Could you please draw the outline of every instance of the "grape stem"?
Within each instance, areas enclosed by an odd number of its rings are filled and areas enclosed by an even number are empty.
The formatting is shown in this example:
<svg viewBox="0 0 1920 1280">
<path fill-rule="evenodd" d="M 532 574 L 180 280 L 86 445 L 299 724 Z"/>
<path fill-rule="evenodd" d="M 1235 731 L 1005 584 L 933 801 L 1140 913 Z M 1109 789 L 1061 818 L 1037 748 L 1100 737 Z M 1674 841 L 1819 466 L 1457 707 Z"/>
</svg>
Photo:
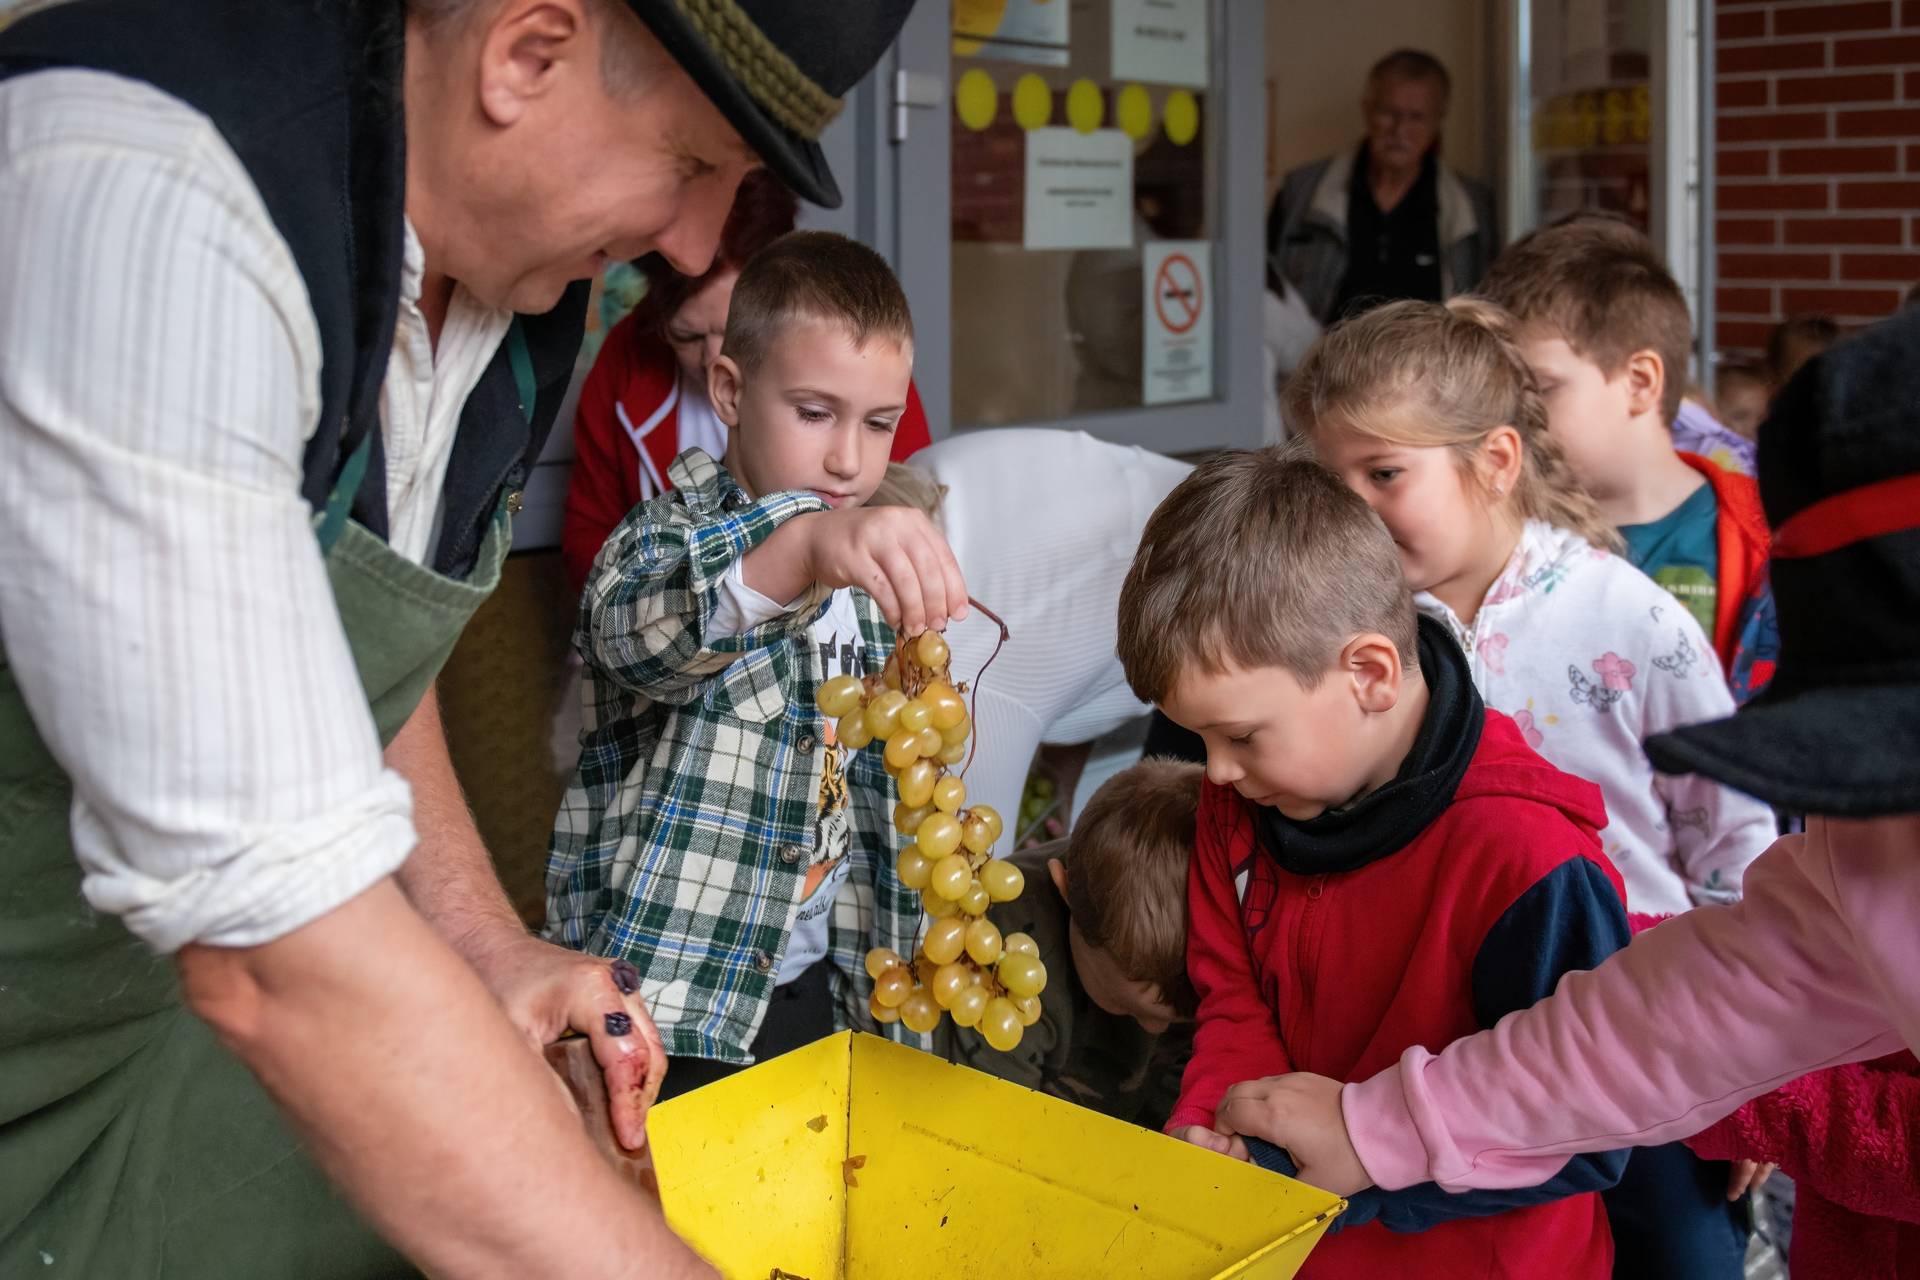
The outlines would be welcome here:
<svg viewBox="0 0 1920 1280">
<path fill-rule="evenodd" d="M 998 635 L 993 649 L 976 674 L 969 691 L 971 699 L 969 712 L 974 727 L 966 761 L 962 766 L 960 775 L 963 780 L 971 765 L 979 741 L 977 707 L 979 688 L 986 671 L 1010 637 L 1010 631 L 1005 621 L 977 600 L 969 597 L 968 602 L 971 607 L 990 620 L 998 626 Z"/>
</svg>

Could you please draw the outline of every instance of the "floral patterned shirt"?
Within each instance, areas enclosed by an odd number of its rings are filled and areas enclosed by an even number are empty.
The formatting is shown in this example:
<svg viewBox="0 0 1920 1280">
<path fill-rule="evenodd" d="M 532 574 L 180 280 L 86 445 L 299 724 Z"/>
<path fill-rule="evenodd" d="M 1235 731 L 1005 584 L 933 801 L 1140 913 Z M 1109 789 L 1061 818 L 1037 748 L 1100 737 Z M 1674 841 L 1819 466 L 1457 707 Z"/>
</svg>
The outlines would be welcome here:
<svg viewBox="0 0 1920 1280">
<path fill-rule="evenodd" d="M 1737 900 L 1744 870 L 1777 836 L 1773 814 L 1762 802 L 1701 777 L 1657 775 L 1640 747 L 1646 737 L 1675 727 L 1732 715 L 1734 704 L 1710 643 L 1688 609 L 1625 560 L 1590 545 L 1575 533 L 1529 521 L 1510 561 L 1487 594 L 1470 626 L 1427 592 L 1415 597 L 1420 610 L 1448 625 L 1468 655 L 1485 703 L 1514 717 L 1530 745 L 1557 767 L 1600 785 L 1610 819 L 1601 840 L 1627 886 L 1629 909 L 1643 913 L 1676 913 L 1699 903 Z"/>
</svg>

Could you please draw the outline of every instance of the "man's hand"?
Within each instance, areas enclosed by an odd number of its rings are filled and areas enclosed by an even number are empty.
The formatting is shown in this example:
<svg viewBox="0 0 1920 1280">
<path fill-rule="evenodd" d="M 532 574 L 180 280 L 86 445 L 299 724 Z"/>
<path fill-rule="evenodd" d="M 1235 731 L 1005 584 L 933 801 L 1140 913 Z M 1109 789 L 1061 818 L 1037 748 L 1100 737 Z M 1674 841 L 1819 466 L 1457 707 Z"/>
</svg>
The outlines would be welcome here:
<svg viewBox="0 0 1920 1280">
<path fill-rule="evenodd" d="M 859 587 L 872 596 L 890 625 L 903 637 L 946 626 L 947 621 L 965 618 L 968 606 L 964 577 L 945 538 L 929 518 L 916 509 L 901 507 L 863 507 L 796 515 L 741 561 L 744 582 L 771 599 L 789 601 L 815 582 L 831 587 Z"/>
<path fill-rule="evenodd" d="M 530 1055 L 474 972 L 418 915 L 391 883 L 384 881 L 309 924 L 273 942 L 249 948 L 186 947 L 177 957 L 185 999 L 257 1075 L 305 1139 L 308 1149 L 372 1224 L 431 1275 L 467 1280 L 499 1280 L 587 1275 L 629 1279 L 713 1274 L 670 1233 L 656 1203 L 623 1181 L 589 1140 L 557 1075 L 539 1057 Z"/>
<path fill-rule="evenodd" d="M 624 994 L 608 961 L 562 948 L 522 933 L 468 957 L 520 1036 L 538 1053 L 571 1030 L 588 1036 L 605 1080 L 615 1135 L 624 1148 L 637 1151 L 646 1144 L 645 1117 L 660 1089 L 667 1063 L 661 1038 L 637 991 Z M 620 1033 L 620 1015 L 625 1017 L 627 1029 Z"/>
<path fill-rule="evenodd" d="M 1731 1164 L 1731 1170 L 1727 1190 L 1727 1199 L 1731 1202 L 1736 1201 L 1750 1191 L 1758 1191 L 1777 1168 L 1777 1164 L 1757 1162 L 1750 1160 L 1733 1160 Z"/>
<path fill-rule="evenodd" d="M 536 1055 L 571 1028 L 589 1036 L 606 1079 L 616 1136 L 630 1150 L 644 1146 L 644 1114 L 658 1092 L 666 1061 L 657 1031 L 641 1000 L 616 988 L 608 962 L 552 945 L 530 936 L 505 896 L 460 788 L 447 749 L 436 692 L 430 691 L 387 749 L 386 762 L 410 782 L 414 797 L 414 819 L 421 841 L 396 877 L 413 906 L 474 970 Z M 620 1036 L 608 1030 L 606 1016 L 624 1012 L 632 1027 Z"/>
<path fill-rule="evenodd" d="M 1373 1184 L 1348 1137 L 1340 1102 L 1341 1082 L 1308 1073 L 1296 1073 L 1243 1082 L 1229 1088 L 1217 1112 L 1216 1127 L 1221 1134 L 1259 1137 L 1287 1149 L 1299 1165 L 1299 1179 L 1345 1197 Z"/>
<path fill-rule="evenodd" d="M 1230 1157 L 1244 1161 L 1251 1159 L 1245 1144 L 1238 1136 L 1229 1136 L 1202 1125 L 1188 1125 L 1178 1130 L 1172 1135 L 1181 1140 Z"/>
</svg>

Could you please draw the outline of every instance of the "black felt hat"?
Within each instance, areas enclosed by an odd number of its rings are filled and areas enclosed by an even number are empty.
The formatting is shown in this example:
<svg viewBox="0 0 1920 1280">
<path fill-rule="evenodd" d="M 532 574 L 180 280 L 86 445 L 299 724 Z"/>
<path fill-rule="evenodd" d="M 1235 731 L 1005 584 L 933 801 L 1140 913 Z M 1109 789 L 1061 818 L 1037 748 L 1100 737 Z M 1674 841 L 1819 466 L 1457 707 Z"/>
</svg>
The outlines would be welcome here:
<svg viewBox="0 0 1920 1280">
<path fill-rule="evenodd" d="M 820 134 L 841 109 L 843 97 L 876 64 L 905 21 L 914 0 L 629 0 L 631 7 L 772 170 L 805 199 L 826 207 L 838 207 L 842 199 L 819 143 Z"/>
<path fill-rule="evenodd" d="M 1778 396 L 1760 433 L 1759 484 L 1774 538 L 1770 570 L 1781 635 L 1779 664 L 1767 690 L 1730 719 L 1692 726 L 1648 739 L 1646 753 L 1663 773 L 1701 773 L 1793 812 L 1860 817 L 1920 811 L 1920 309 L 1912 308 L 1832 348 L 1803 367 Z"/>
</svg>

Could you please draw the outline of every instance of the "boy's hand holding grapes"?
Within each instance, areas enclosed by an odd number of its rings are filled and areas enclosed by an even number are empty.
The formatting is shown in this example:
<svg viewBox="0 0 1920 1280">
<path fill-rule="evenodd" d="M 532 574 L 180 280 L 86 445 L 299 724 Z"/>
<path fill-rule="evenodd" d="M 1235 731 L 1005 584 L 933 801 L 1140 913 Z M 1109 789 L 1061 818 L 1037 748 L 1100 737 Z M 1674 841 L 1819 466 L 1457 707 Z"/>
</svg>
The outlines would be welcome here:
<svg viewBox="0 0 1920 1280">
<path fill-rule="evenodd" d="M 948 543 L 930 519 L 916 509 L 901 507 L 855 507 L 806 514 L 792 518 L 741 562 L 744 580 L 749 587 L 775 600 L 791 600 L 815 582 L 830 587 L 858 587 L 871 595 L 890 624 L 904 637 L 940 628 L 967 615 L 967 593 L 964 578 Z"/>
</svg>

